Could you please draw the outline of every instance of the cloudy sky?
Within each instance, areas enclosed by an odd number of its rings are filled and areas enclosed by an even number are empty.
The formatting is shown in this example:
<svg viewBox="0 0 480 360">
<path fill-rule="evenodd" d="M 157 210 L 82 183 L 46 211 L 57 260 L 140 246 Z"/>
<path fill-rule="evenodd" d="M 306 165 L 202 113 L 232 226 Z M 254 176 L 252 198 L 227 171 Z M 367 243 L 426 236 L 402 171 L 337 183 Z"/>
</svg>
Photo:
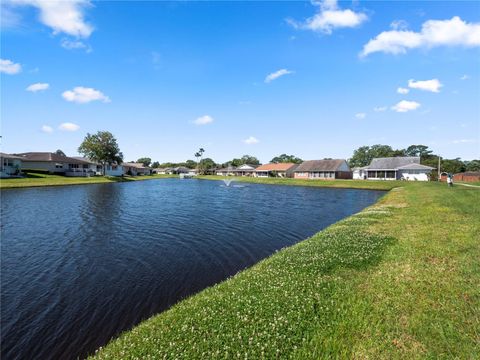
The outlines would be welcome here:
<svg viewBox="0 0 480 360">
<path fill-rule="evenodd" d="M 327 157 L 348 158 L 356 147 L 380 143 L 402 148 L 412 144 L 425 144 L 444 157 L 480 158 L 480 3 L 471 1 L 439 2 L 322 1 L 314 2 L 145 2 L 6 0 L 1 4 L 1 84 L 2 152 L 14 152 L 62 150 L 73 156 L 86 133 L 107 130 L 116 136 L 127 160 L 148 156 L 161 162 L 189 160 L 200 146 L 206 149 L 205 155 L 221 162 L 246 154 L 254 155 L 264 162 L 281 153 L 291 153 L 307 160 Z"/>
</svg>

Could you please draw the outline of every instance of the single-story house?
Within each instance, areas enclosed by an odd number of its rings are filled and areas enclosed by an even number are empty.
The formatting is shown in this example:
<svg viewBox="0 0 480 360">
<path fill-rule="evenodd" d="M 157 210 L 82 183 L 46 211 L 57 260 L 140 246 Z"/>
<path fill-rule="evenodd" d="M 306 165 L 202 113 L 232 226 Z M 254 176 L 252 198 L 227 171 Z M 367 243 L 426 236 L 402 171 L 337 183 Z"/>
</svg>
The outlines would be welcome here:
<svg viewBox="0 0 480 360">
<path fill-rule="evenodd" d="M 453 175 L 453 179 L 454 181 L 473 182 L 480 182 L 480 171 L 475 171 L 477 172 L 468 172 L 458 173 Z"/>
<path fill-rule="evenodd" d="M 216 170 L 215 174 L 219 176 L 234 176 L 234 170 L 237 168 L 233 167 L 229 167 L 227 168 L 220 168 Z"/>
<path fill-rule="evenodd" d="M 105 167 L 105 175 L 108 176 L 123 176 L 123 167 L 122 165 L 114 164 L 106 164 Z M 104 175 L 103 166 L 102 164 L 95 162 L 83 157 L 73 157 L 73 158 L 89 162 L 89 168 L 93 171 L 94 171 L 96 175 L 100 175 L 100 176 Z"/>
<path fill-rule="evenodd" d="M 431 171 L 436 168 L 420 164 L 420 157 L 389 157 L 387 158 L 374 158 L 368 166 L 364 170 L 367 179 L 374 180 L 405 180 L 428 181 Z"/>
<path fill-rule="evenodd" d="M 254 177 L 281 177 L 283 178 L 290 177 L 290 178 L 294 176 L 294 171 L 298 166 L 298 164 L 290 163 L 272 163 L 268 164 L 262 165 L 255 169 Z"/>
<path fill-rule="evenodd" d="M 55 174 L 62 174 L 68 176 L 90 176 L 95 175 L 96 171 L 92 170 L 92 162 L 48 152 L 28 152 L 26 153 L 14 154 L 21 158 L 22 162 L 22 170 L 40 170 Z"/>
<path fill-rule="evenodd" d="M 21 174 L 22 164 L 22 158 L 18 156 L 13 155 L 0 152 L 0 178 L 6 178 L 19 176 Z"/>
<path fill-rule="evenodd" d="M 154 168 L 153 170 L 152 168 L 152 173 L 155 174 L 159 174 L 163 175 L 167 174 L 167 168 Z"/>
<path fill-rule="evenodd" d="M 257 167 L 259 167 L 256 165 L 244 164 L 232 170 L 234 176 L 253 176 Z"/>
<path fill-rule="evenodd" d="M 324 160 L 313 160 L 305 161 L 298 166 L 294 171 L 294 178 L 303 179 L 327 179 L 331 180 L 336 179 L 352 179 L 352 173 L 345 159 L 326 159 Z"/>
<path fill-rule="evenodd" d="M 144 166 L 144 164 L 142 163 L 124 163 L 122 164 L 123 168 L 123 174 L 126 175 L 136 176 L 145 175 L 150 175 L 152 170 L 148 167 Z"/>
</svg>

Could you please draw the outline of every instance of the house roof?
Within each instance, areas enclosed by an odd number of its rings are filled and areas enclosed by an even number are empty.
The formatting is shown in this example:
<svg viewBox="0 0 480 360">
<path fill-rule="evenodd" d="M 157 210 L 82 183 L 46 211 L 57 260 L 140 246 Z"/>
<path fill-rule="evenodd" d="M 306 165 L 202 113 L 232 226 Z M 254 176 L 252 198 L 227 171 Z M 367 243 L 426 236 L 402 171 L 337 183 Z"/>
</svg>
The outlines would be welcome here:
<svg viewBox="0 0 480 360">
<path fill-rule="evenodd" d="M 146 169 L 149 167 L 145 167 L 143 163 L 123 163 L 122 165 L 125 167 L 131 167 L 139 169 Z"/>
<path fill-rule="evenodd" d="M 25 153 L 14 154 L 18 156 L 24 161 L 35 162 L 51 162 L 62 163 L 83 164 L 89 164 L 92 162 L 81 160 L 76 158 L 70 157 L 65 156 L 54 153 L 46 152 L 29 152 Z"/>
<path fill-rule="evenodd" d="M 0 153 L 0 158 L 15 159 L 22 160 L 24 159 L 18 156 L 13 155 L 1 152 Z"/>
<path fill-rule="evenodd" d="M 374 158 L 371 162 L 365 169 L 372 170 L 394 170 L 407 165 L 416 164 L 420 164 L 420 157 L 388 157 L 384 158 Z"/>
<path fill-rule="evenodd" d="M 345 159 L 333 159 L 329 160 L 313 160 L 305 161 L 298 166 L 295 170 L 295 172 L 300 172 L 323 171 L 337 171 L 342 164 L 345 163 Z"/>
<path fill-rule="evenodd" d="M 297 165 L 293 163 L 271 163 L 269 164 L 265 164 L 260 166 L 256 168 L 256 171 L 287 171 Z"/>
<path fill-rule="evenodd" d="M 244 164 L 234 169 L 231 170 L 234 171 L 251 171 L 255 170 L 258 166 L 259 165 Z"/>
<path fill-rule="evenodd" d="M 420 164 L 414 163 L 410 164 L 398 167 L 398 169 L 407 170 L 432 170 L 436 168 Z"/>
</svg>

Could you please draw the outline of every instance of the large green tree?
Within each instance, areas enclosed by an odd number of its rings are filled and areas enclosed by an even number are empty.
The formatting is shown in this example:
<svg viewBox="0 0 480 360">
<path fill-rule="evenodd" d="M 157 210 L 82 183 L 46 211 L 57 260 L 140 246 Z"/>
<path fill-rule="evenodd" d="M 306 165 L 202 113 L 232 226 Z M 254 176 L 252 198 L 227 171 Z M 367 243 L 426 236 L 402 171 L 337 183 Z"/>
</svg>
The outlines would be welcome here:
<svg viewBox="0 0 480 360">
<path fill-rule="evenodd" d="M 63 156 L 67 156 L 66 155 L 61 149 L 59 149 L 55 151 L 55 154 Z"/>
<path fill-rule="evenodd" d="M 151 168 L 158 168 L 160 167 L 160 163 L 158 161 L 154 161 L 156 162 L 153 162 L 151 166 L 153 167 Z"/>
<path fill-rule="evenodd" d="M 216 163 L 210 158 L 204 158 L 206 159 L 202 159 L 199 163 L 199 171 L 203 174 L 212 169 L 216 167 Z"/>
<path fill-rule="evenodd" d="M 466 171 L 480 171 L 480 160 L 472 160 L 470 161 L 465 161 Z"/>
<path fill-rule="evenodd" d="M 406 149 L 404 151 L 405 155 L 408 156 L 417 156 L 421 158 L 422 160 L 425 159 L 429 158 L 434 155 L 432 155 L 432 151 L 428 149 L 428 146 L 424 145 L 411 145 Z"/>
<path fill-rule="evenodd" d="M 362 167 L 370 164 L 370 163 L 373 158 L 387 157 L 396 156 L 399 152 L 392 149 L 392 147 L 388 145 L 384 145 L 376 144 L 378 145 L 367 146 L 363 146 L 355 150 L 353 156 L 348 160 L 350 167 Z"/>
<path fill-rule="evenodd" d="M 104 175 L 105 173 L 105 165 L 110 164 L 120 164 L 123 160 L 123 155 L 113 134 L 107 131 L 99 131 L 95 134 L 88 133 L 78 149 L 78 152 L 91 160 L 102 164 Z"/>
<path fill-rule="evenodd" d="M 269 162 L 274 163 L 293 163 L 298 164 L 303 162 L 303 160 L 293 155 L 282 154 L 280 155 L 275 157 Z"/>
<path fill-rule="evenodd" d="M 228 163 L 226 164 L 236 167 L 246 164 L 253 165 L 258 165 L 261 163 L 260 162 L 255 156 L 247 155 L 243 155 L 240 159 L 236 158 L 231 161 Z"/>
<path fill-rule="evenodd" d="M 146 167 L 150 166 L 151 162 L 151 158 L 147 157 L 142 157 L 137 160 L 137 163 L 141 163 Z"/>
</svg>

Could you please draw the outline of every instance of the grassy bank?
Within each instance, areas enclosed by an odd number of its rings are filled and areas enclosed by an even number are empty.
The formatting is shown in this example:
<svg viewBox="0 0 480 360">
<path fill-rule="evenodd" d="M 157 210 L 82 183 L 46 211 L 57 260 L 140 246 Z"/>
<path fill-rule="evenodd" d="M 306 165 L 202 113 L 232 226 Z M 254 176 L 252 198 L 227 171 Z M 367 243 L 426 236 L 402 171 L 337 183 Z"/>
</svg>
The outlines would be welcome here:
<svg viewBox="0 0 480 360">
<path fill-rule="evenodd" d="M 135 176 L 115 177 L 104 176 L 86 177 L 67 177 L 63 176 L 34 173 L 27 173 L 25 178 L 0 179 L 0 189 L 18 188 L 29 187 L 52 186 L 71 185 L 88 184 L 105 183 L 124 182 L 172 177 L 173 176 L 167 175 Z"/>
<path fill-rule="evenodd" d="M 353 180 L 315 180 L 293 179 L 289 178 L 285 179 L 281 178 L 263 178 L 241 177 L 226 177 L 211 175 L 213 176 L 200 176 L 199 179 L 214 180 L 225 180 L 223 179 L 231 180 L 235 182 L 246 182 L 264 184 L 284 185 L 307 186 L 322 187 L 341 188 L 367 189 L 372 190 L 388 190 L 401 185 L 404 183 L 400 181 L 375 181 Z"/>
<path fill-rule="evenodd" d="M 480 262 L 480 190 L 460 186 L 449 189 L 443 183 L 402 183 L 373 206 L 328 228 L 309 239 L 279 252 L 249 269 L 176 305 L 169 310 L 150 319 L 122 335 L 96 354 L 99 359 L 168 358 L 198 359 L 211 358 L 288 358 L 309 359 L 332 358 L 370 358 L 374 359 L 409 358 L 480 358 Z"/>
</svg>

